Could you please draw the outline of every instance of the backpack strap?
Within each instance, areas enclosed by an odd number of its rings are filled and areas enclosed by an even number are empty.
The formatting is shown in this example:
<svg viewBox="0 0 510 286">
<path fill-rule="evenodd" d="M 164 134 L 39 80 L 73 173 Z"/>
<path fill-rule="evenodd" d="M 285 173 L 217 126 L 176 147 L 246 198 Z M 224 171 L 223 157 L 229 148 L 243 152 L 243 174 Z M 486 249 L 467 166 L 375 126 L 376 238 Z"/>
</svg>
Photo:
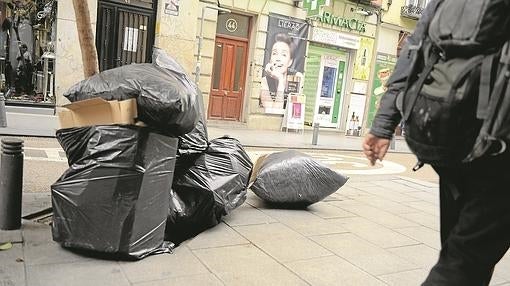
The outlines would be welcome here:
<svg viewBox="0 0 510 286">
<path fill-rule="evenodd" d="M 495 155 L 499 154 L 507 149 L 507 144 L 501 138 L 496 138 L 493 134 L 497 115 L 504 98 L 510 96 L 510 90 L 509 86 L 510 82 L 510 40 L 503 47 L 500 59 L 502 66 L 498 71 L 498 75 L 492 91 L 490 97 L 488 105 L 487 112 L 477 139 L 471 153 L 462 162 L 469 162 L 486 155 L 488 151 L 494 143 L 499 142 L 500 146 L 500 150 L 489 155 Z"/>
<path fill-rule="evenodd" d="M 418 80 L 416 84 L 412 87 L 408 84 L 405 94 L 403 98 L 403 112 L 404 110 L 403 118 L 404 122 L 408 120 L 414 106 L 418 97 L 419 92 L 422 88 L 425 82 L 433 68 L 440 58 L 440 53 L 433 48 L 431 53 L 423 70 L 420 75 Z"/>
<path fill-rule="evenodd" d="M 481 66 L 481 70 L 479 91 L 478 100 L 477 111 L 476 115 L 478 119 L 483 119 L 487 118 L 487 113 L 489 106 L 489 100 L 491 91 L 492 73 L 494 59 L 495 55 L 491 54 L 486 56 L 483 61 Z"/>
</svg>

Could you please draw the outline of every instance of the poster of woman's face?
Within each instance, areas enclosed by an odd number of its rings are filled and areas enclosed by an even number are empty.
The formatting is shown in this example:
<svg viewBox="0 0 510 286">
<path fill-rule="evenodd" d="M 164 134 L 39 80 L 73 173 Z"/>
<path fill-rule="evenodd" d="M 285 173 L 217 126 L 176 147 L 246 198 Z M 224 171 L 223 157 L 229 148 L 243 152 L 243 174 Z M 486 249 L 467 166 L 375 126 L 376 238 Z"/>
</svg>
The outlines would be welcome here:
<svg viewBox="0 0 510 286">
<path fill-rule="evenodd" d="M 301 85 L 303 80 L 303 75 L 306 44 L 308 33 L 308 24 L 302 20 L 286 16 L 275 14 L 270 14 L 269 18 L 263 66 L 263 71 L 261 85 L 261 91 L 259 100 L 260 106 L 264 109 L 264 113 L 283 114 L 287 98 L 290 93 L 299 94 Z"/>
</svg>

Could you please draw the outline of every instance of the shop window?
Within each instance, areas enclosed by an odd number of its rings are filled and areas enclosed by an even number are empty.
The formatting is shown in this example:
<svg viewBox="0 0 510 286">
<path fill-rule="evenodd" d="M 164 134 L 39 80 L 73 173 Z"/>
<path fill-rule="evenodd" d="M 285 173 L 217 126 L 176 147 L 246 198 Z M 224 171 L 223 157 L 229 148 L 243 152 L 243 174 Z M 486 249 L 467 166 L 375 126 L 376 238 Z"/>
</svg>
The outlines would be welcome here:
<svg viewBox="0 0 510 286">
<path fill-rule="evenodd" d="M 7 103 L 32 104 L 55 105 L 55 96 L 53 91 L 54 83 L 54 65 L 55 57 L 54 45 L 56 37 L 56 20 L 57 0 L 13 0 L 8 3 L 0 2 L 2 28 L 0 32 L 0 70 L 1 74 L 0 89 L 4 93 Z"/>
</svg>

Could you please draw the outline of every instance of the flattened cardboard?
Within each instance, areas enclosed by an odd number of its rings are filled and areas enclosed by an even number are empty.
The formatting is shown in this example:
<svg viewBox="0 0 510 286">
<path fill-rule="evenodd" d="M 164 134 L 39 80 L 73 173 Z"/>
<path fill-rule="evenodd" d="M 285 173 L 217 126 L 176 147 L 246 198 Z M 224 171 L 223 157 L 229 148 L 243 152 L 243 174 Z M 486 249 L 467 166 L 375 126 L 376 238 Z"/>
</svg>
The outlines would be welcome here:
<svg viewBox="0 0 510 286">
<path fill-rule="evenodd" d="M 135 99 L 131 99 L 120 101 L 113 100 L 109 101 L 99 98 L 90 99 L 76 102 L 66 105 L 64 105 L 62 110 L 58 112 L 60 128 L 65 128 L 80 127 L 98 125 L 125 124 L 127 125 L 135 123 L 135 119 L 137 116 L 137 108 Z"/>
</svg>

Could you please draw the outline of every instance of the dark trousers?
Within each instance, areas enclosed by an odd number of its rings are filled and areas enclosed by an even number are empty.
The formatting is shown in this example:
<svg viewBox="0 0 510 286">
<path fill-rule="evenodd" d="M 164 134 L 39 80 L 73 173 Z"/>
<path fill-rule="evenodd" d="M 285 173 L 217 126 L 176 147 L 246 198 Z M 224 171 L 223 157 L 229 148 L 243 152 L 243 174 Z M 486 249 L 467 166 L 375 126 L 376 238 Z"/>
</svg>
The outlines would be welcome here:
<svg viewBox="0 0 510 286">
<path fill-rule="evenodd" d="M 510 246 L 510 156 L 506 154 L 482 160 L 456 168 L 434 167 L 440 178 L 440 226 L 442 247 L 439 259 L 422 285 L 429 286 L 447 285 L 452 286 L 477 286 L 488 285 L 495 265 L 505 254 Z"/>
</svg>

